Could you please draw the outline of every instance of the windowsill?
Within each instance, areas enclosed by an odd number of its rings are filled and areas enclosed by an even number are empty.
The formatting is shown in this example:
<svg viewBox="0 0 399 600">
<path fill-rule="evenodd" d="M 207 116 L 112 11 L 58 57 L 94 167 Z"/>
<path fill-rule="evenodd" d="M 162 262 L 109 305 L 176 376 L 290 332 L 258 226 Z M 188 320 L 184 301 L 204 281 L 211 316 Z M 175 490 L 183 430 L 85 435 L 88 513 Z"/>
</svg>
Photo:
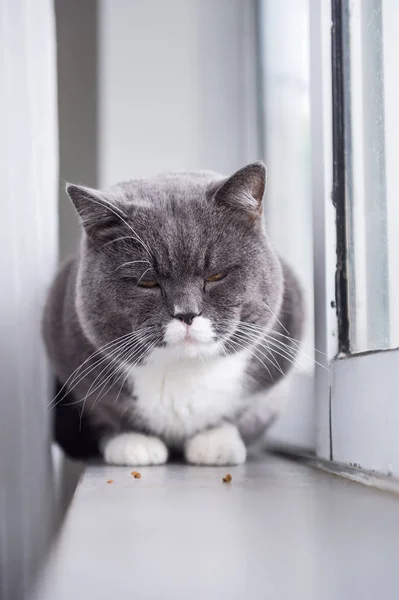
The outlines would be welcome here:
<svg viewBox="0 0 399 600">
<path fill-rule="evenodd" d="M 302 448 L 290 445 L 284 445 L 272 444 L 268 446 L 268 451 L 275 455 L 289 460 L 296 461 L 304 465 L 323 471 L 332 475 L 336 475 L 348 480 L 386 492 L 397 494 L 399 499 L 399 479 L 395 477 L 386 475 L 382 475 L 374 471 L 365 470 L 354 464 L 348 465 L 333 461 L 326 460 L 318 458 L 314 453 L 304 451 Z"/>
<path fill-rule="evenodd" d="M 399 537 L 398 500 L 395 496 L 364 487 L 290 460 L 271 455 L 255 457 L 244 466 L 225 468 L 198 468 L 175 464 L 159 467 L 141 468 L 142 478 L 137 481 L 131 477 L 129 468 L 101 466 L 89 466 L 78 487 L 58 543 L 48 564 L 35 598 L 42 600 L 73 600 L 77 598 L 117 599 L 146 598 L 196 598 L 219 599 L 303 598 L 307 600 L 327 600 L 382 597 L 386 600 L 396 598 L 397 541 Z M 234 479 L 230 484 L 223 483 L 222 478 L 229 471 Z"/>
</svg>

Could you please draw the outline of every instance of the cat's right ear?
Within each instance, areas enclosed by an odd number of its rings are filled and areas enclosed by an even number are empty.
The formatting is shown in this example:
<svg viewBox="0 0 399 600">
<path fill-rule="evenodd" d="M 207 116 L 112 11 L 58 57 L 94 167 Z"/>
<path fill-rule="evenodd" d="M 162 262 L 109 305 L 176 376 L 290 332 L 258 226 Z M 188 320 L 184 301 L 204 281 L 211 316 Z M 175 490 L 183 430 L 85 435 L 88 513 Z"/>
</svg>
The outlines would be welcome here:
<svg viewBox="0 0 399 600">
<path fill-rule="evenodd" d="M 71 184 L 66 184 L 66 191 L 79 215 L 82 224 L 89 238 L 93 241 L 101 242 L 110 239 L 115 232 L 115 229 L 120 229 L 126 222 L 127 217 L 119 206 L 109 200 L 103 192 L 83 186 Z"/>
<path fill-rule="evenodd" d="M 254 222 L 260 222 L 262 213 L 262 204 L 265 191 L 266 181 L 266 166 L 260 161 L 248 165 L 241 169 L 225 180 L 217 190 L 214 197 L 215 202 L 248 219 Z"/>
</svg>

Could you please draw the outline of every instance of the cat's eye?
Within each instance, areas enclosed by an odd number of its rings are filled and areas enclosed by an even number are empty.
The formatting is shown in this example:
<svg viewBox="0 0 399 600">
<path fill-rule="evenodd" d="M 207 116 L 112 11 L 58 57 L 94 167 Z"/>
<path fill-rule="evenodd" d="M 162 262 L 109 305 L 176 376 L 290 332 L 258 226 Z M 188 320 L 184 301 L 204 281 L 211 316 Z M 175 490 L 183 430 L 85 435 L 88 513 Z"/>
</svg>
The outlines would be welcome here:
<svg viewBox="0 0 399 600">
<path fill-rule="evenodd" d="M 224 273 L 220 273 L 207 277 L 205 281 L 208 282 L 216 282 L 221 280 L 227 275 Z"/>
<path fill-rule="evenodd" d="M 136 284 L 140 287 L 147 288 L 153 288 L 158 286 L 158 283 L 154 280 L 141 280 L 143 281 L 140 281 Z"/>
</svg>

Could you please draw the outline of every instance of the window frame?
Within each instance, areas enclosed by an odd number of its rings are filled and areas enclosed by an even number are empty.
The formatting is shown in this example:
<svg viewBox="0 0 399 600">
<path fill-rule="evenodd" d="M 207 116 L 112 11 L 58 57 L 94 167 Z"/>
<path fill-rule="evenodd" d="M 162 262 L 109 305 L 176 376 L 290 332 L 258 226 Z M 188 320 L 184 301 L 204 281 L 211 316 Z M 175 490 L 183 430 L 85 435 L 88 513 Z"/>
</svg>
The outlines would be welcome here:
<svg viewBox="0 0 399 600">
<path fill-rule="evenodd" d="M 314 155 L 312 168 L 314 173 L 313 200 L 315 212 L 314 227 L 316 346 L 327 354 L 329 363 L 328 374 L 316 370 L 316 401 L 318 405 L 317 424 L 318 433 L 316 454 L 319 458 L 385 475 L 399 476 L 399 445 L 396 440 L 399 427 L 399 405 L 396 398 L 399 378 L 399 349 L 375 350 L 355 353 L 351 351 L 348 273 L 348 238 L 350 234 L 348 218 L 350 185 L 348 174 L 350 168 L 351 150 L 345 125 L 349 117 L 348 90 L 350 75 L 345 59 L 348 43 L 342 19 L 349 17 L 347 0 L 310 0 L 311 38 L 312 118 Z M 328 304 L 336 311 L 332 317 Z M 333 228 L 336 235 L 335 242 L 331 233 Z M 316 268 L 321 261 L 325 268 Z M 335 290 L 331 289 L 333 275 Z"/>
<path fill-rule="evenodd" d="M 312 191 L 313 213 L 315 339 L 315 347 L 326 356 L 328 370 L 316 366 L 315 375 L 316 433 L 316 457 L 326 460 L 332 460 L 331 397 L 331 363 L 339 353 L 339 342 L 336 298 L 337 232 L 336 228 L 337 210 L 332 198 L 334 180 L 333 97 L 333 66 L 332 59 L 331 0 L 309 0 L 310 35 L 312 159 Z"/>
</svg>

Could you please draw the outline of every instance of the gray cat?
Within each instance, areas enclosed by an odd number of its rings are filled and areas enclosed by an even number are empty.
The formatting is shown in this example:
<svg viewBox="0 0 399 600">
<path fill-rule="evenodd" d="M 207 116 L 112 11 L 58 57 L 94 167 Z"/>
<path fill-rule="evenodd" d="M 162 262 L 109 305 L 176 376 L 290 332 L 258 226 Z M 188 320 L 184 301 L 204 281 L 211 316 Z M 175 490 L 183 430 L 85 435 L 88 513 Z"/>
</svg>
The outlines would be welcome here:
<svg viewBox="0 0 399 600">
<path fill-rule="evenodd" d="M 126 465 L 164 464 L 173 450 L 181 451 L 188 463 L 220 465 L 244 463 L 247 445 L 262 435 L 278 409 L 270 400 L 270 388 L 283 379 L 297 357 L 303 325 L 303 296 L 293 272 L 273 251 L 264 230 L 262 210 L 266 173 L 263 163 L 250 164 L 228 178 L 212 172 L 167 173 L 154 178 L 129 181 L 103 191 L 68 184 L 67 191 L 81 219 L 84 230 L 80 253 L 61 267 L 50 292 L 44 315 L 44 336 L 49 356 L 61 386 L 53 404 L 57 406 L 57 439 L 72 456 L 98 449 L 107 463 Z M 71 411 L 77 417 L 72 424 Z"/>
</svg>

